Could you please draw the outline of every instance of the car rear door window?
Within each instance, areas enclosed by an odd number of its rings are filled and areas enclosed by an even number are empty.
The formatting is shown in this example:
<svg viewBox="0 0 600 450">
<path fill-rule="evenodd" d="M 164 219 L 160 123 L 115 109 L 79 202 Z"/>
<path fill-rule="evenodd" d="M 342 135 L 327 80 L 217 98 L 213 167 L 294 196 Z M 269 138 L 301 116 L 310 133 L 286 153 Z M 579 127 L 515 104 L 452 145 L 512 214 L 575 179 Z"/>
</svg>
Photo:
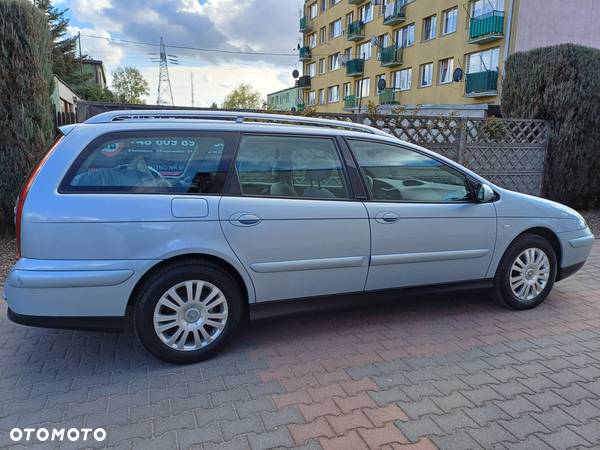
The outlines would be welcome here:
<svg viewBox="0 0 600 450">
<path fill-rule="evenodd" d="M 243 136 L 239 147 L 236 165 L 242 195 L 326 199 L 349 199 L 350 197 L 340 156 L 333 140 L 328 138 L 277 136 Z"/>
<path fill-rule="evenodd" d="M 114 134 L 99 138 L 84 150 L 70 169 L 61 186 L 61 192 L 114 192 L 222 194 L 235 139 L 227 134 L 203 134 L 184 132 L 128 132 Z"/>
<path fill-rule="evenodd" d="M 348 140 L 349 144 L 356 157 L 365 180 L 366 185 L 372 199 L 379 201 L 432 202 L 441 203 L 470 201 L 471 197 L 470 188 L 465 176 L 457 170 L 439 160 L 409 149 L 394 145 L 362 140 Z"/>
</svg>

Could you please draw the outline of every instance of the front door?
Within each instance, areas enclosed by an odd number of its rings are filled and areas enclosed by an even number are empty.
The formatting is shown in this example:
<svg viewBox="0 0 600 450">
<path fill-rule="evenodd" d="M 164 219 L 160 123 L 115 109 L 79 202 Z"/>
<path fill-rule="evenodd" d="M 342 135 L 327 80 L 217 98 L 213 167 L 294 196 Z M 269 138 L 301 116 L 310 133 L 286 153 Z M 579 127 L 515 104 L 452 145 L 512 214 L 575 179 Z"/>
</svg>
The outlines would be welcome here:
<svg viewBox="0 0 600 450">
<path fill-rule="evenodd" d="M 481 279 L 485 277 L 492 257 L 496 235 L 496 215 L 494 205 L 478 203 L 472 200 L 471 190 L 464 174 L 442 161 L 399 145 L 386 144 L 361 140 L 349 140 L 348 142 L 358 161 L 368 189 L 370 200 L 364 203 L 368 210 L 372 236 L 371 265 L 366 286 L 366 290 L 439 284 Z"/>
<path fill-rule="evenodd" d="M 363 203 L 352 199 L 352 195 L 335 141 L 329 138 L 258 135 L 244 135 L 241 140 L 235 166 L 240 195 L 226 195 L 222 198 L 219 209 L 220 222 L 229 244 L 247 270 L 255 285 L 257 301 L 266 301 L 340 293 L 362 291 L 367 277 L 370 241 L 368 216 Z"/>
</svg>

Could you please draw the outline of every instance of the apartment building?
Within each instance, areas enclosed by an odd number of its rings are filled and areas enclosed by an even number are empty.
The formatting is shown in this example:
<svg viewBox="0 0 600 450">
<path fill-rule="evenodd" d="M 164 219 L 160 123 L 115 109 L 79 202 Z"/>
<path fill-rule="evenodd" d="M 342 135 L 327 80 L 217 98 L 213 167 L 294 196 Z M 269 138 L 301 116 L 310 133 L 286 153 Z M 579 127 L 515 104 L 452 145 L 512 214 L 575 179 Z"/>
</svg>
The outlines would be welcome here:
<svg viewBox="0 0 600 450">
<path fill-rule="evenodd" d="M 267 95 L 267 104 L 270 109 L 274 111 L 287 112 L 300 112 L 304 110 L 303 92 L 301 88 L 297 87 L 292 87 L 287 89 L 281 90 Z"/>
<path fill-rule="evenodd" d="M 590 13 L 598 10 L 597 0 L 331 0 L 306 0 L 300 26 L 303 42 L 298 55 L 304 66 L 303 88 L 305 103 L 323 112 L 365 111 L 369 102 L 389 110 L 405 105 L 431 105 L 467 108 L 471 105 L 498 105 L 505 56 L 516 50 L 524 50 L 542 45 L 537 28 L 549 36 L 548 45 L 563 42 L 596 42 L 598 32 L 590 32 L 592 14 L 583 13 L 577 2 L 594 3 L 587 9 Z M 385 79 L 385 89 L 379 84 Z M 554 12 L 546 15 L 545 9 Z M 554 27 L 548 30 L 549 21 Z"/>
</svg>

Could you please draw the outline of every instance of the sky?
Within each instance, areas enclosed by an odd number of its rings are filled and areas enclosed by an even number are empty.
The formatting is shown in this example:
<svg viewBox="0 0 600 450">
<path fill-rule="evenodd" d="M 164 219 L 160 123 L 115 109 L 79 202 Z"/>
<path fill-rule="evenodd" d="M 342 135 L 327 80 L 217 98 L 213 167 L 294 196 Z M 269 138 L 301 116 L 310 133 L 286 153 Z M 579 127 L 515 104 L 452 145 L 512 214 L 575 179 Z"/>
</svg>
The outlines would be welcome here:
<svg viewBox="0 0 600 450">
<path fill-rule="evenodd" d="M 299 42 L 298 22 L 303 0 L 53 0 L 56 7 L 68 10 L 71 34 L 81 33 L 81 44 L 83 53 L 95 59 L 103 60 L 110 84 L 111 73 L 119 66 L 133 66 L 139 69 L 149 83 L 151 93 L 145 101 L 149 104 L 156 104 L 159 73 L 158 63 L 153 63 L 151 53 L 158 53 L 160 37 L 164 38 L 168 54 L 177 56 L 180 65 L 168 66 L 175 106 L 192 106 L 191 85 L 191 72 L 194 79 L 194 106 L 207 107 L 214 102 L 220 105 L 226 95 L 241 83 L 247 83 L 260 92 L 264 100 L 269 93 L 293 86 L 292 70 L 300 67 L 296 49 Z M 253 53 L 274 53 L 288 56 L 250 55 L 235 53 L 239 51 Z M 175 47 L 190 47 L 230 52 L 224 53 L 184 49 Z M 136 42 L 127 44 L 123 40 Z"/>
</svg>

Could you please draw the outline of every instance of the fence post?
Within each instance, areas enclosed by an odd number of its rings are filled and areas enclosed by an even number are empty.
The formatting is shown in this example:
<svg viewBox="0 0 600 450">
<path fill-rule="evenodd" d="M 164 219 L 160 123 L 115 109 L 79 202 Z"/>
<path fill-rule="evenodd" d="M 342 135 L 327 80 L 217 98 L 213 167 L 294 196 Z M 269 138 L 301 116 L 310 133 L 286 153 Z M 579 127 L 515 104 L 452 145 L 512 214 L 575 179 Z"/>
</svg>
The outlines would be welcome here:
<svg viewBox="0 0 600 450">
<path fill-rule="evenodd" d="M 467 119 L 462 117 L 459 120 L 458 134 L 457 139 L 458 148 L 457 146 L 457 162 L 462 165 L 465 165 L 464 157 L 466 148 L 467 140 Z"/>
</svg>

